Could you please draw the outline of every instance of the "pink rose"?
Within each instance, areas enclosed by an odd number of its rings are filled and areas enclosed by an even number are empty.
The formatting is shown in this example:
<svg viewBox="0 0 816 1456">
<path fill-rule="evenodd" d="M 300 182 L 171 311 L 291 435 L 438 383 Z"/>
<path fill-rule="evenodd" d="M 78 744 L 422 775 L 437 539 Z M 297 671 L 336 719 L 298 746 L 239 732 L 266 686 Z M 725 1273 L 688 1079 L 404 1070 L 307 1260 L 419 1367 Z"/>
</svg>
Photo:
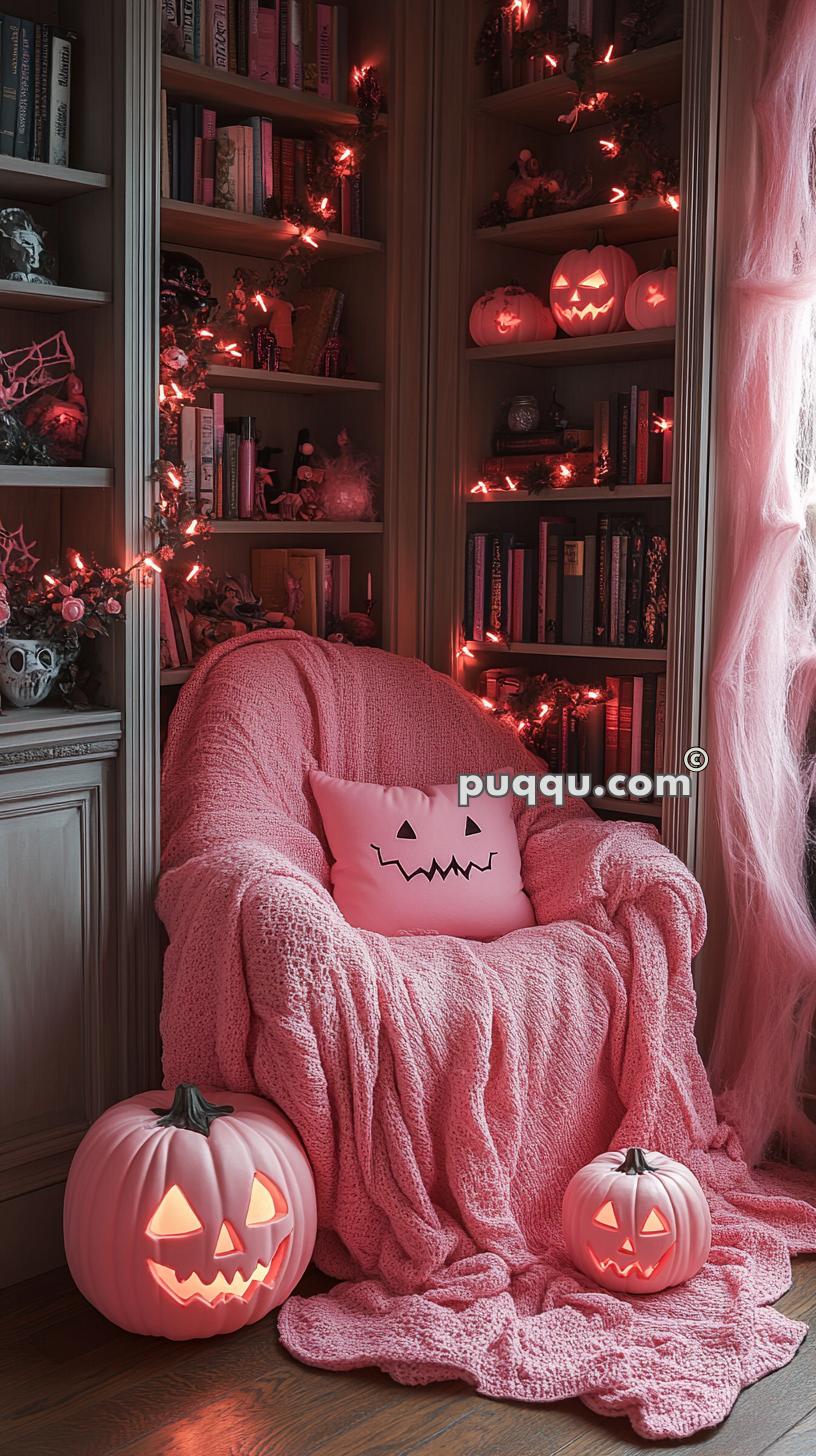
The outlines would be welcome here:
<svg viewBox="0 0 816 1456">
<path fill-rule="evenodd" d="M 121 605 L 117 599 L 110 597 L 105 604 L 105 609 L 107 614 L 113 616 L 119 615 L 122 609 Z"/>
<path fill-rule="evenodd" d="M 78 623 L 84 617 L 85 611 L 85 606 L 83 601 L 77 597 L 68 596 L 62 601 L 61 608 L 61 614 L 64 621 L 70 624 Z"/>
</svg>

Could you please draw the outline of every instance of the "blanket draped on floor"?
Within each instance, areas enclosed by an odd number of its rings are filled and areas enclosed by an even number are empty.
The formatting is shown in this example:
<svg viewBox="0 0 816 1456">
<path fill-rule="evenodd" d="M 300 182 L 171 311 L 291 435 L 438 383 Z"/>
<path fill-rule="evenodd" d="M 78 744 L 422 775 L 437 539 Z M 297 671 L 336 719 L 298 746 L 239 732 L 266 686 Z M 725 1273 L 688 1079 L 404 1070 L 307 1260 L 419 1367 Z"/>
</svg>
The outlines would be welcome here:
<svg viewBox="0 0 816 1456">
<path fill-rule="evenodd" d="M 268 1096 L 298 1127 L 315 1173 L 319 1223 L 316 1262 L 339 1282 L 327 1295 L 289 1299 L 278 1320 L 288 1350 L 307 1363 L 338 1369 L 374 1364 L 405 1384 L 460 1377 L 488 1396 L 543 1402 L 577 1395 L 598 1412 L 627 1415 L 638 1432 L 677 1438 L 722 1420 L 742 1387 L 791 1360 L 806 1330 L 767 1307 L 790 1283 L 789 1253 L 816 1248 L 816 1212 L 798 1192 L 795 1177 L 748 1173 L 732 1130 L 719 1123 L 695 1041 L 691 961 L 705 934 L 702 897 L 693 878 L 645 826 L 603 823 L 579 802 L 517 810 L 524 878 L 539 924 L 487 944 L 429 935 L 391 939 L 349 927 L 331 900 L 325 843 L 305 776 L 314 764 L 335 776 L 390 785 L 451 783 L 459 772 L 542 771 L 515 739 L 447 680 L 419 664 L 378 652 L 334 646 L 292 633 L 269 631 L 212 650 L 185 688 L 171 724 L 164 770 L 164 856 L 158 908 L 169 933 L 162 1020 L 165 1082 L 190 1081 Z M 573 1268 L 564 1251 L 559 1218 L 562 1193 L 574 1170 L 603 1150 L 633 1144 L 658 1149 L 690 1165 L 707 1192 L 714 1220 L 710 1261 L 690 1285 L 650 1297 L 610 1296 Z"/>
</svg>

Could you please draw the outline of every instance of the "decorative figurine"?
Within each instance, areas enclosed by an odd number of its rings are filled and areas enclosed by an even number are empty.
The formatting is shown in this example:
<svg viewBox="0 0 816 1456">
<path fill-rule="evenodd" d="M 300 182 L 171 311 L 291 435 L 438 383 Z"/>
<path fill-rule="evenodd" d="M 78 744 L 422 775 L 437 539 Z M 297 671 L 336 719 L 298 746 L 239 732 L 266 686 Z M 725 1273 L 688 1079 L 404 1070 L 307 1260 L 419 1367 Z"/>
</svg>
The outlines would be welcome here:
<svg viewBox="0 0 816 1456">
<path fill-rule="evenodd" d="M 0 210 L 0 279 L 52 286 L 56 283 L 56 271 L 54 259 L 48 247 L 47 236 L 43 228 L 36 223 L 29 213 L 18 207 L 5 207 Z"/>
</svg>

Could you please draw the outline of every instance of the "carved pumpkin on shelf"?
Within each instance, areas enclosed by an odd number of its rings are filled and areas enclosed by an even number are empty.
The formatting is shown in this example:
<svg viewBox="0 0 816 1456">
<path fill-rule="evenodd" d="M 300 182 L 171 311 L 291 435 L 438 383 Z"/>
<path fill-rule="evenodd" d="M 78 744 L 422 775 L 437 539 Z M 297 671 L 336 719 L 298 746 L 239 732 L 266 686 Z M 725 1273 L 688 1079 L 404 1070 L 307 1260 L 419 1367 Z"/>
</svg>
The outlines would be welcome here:
<svg viewBox="0 0 816 1456">
<path fill-rule="evenodd" d="M 676 322 L 677 268 L 671 265 L 671 255 L 666 252 L 659 268 L 648 270 L 635 278 L 626 293 L 625 310 L 627 321 L 633 329 L 640 330 L 674 326 Z"/>
<path fill-rule="evenodd" d="M 317 1228 L 314 1186 L 309 1163 L 292 1127 L 274 1107 L 259 1098 L 242 1094 L 203 1094 L 193 1085 L 180 1085 L 175 1093 L 147 1092 L 109 1108 L 88 1131 L 74 1157 L 67 1182 L 64 1221 L 65 1246 L 69 1268 L 81 1292 L 107 1318 L 131 1332 L 176 1339 L 201 1338 L 226 1333 L 259 1320 L 286 1299 L 300 1279 L 312 1253 Z"/>
<path fill-rule="evenodd" d="M 627 290 L 636 277 L 636 266 L 629 253 L 615 246 L 599 243 L 590 249 L 575 249 L 564 254 L 555 267 L 550 284 L 550 302 L 554 318 L 559 327 L 570 336 L 583 336 L 620 331 L 626 327 L 625 304 Z"/>
<path fill-rule="evenodd" d="M 469 326 L 471 337 L 476 345 L 514 344 L 549 340 L 555 337 L 556 326 L 551 312 L 538 296 L 516 285 L 510 285 L 485 292 L 474 304 L 470 312 Z"/>
<path fill-rule="evenodd" d="M 711 1244 L 711 1216 L 703 1189 L 693 1173 L 685 1166 L 657 1152 L 631 1148 L 627 1152 L 613 1151 L 599 1156 L 576 1173 L 567 1187 L 562 1206 L 562 1224 L 566 1248 L 576 1266 L 598 1283 L 617 1294 L 652 1294 L 692 1278 L 706 1262 Z"/>
</svg>

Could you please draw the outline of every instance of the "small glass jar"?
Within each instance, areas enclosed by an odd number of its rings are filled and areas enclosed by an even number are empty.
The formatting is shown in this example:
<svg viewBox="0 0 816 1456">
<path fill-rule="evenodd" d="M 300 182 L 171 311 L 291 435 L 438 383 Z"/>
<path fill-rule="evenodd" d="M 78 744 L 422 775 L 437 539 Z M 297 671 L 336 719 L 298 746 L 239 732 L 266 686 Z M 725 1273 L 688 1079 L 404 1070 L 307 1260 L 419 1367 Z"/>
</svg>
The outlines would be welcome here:
<svg viewBox="0 0 816 1456">
<path fill-rule="evenodd" d="M 540 409 L 536 396 L 520 395 L 512 398 L 508 407 L 507 422 L 509 430 L 514 433 L 528 433 L 536 429 L 540 422 Z"/>
</svg>

